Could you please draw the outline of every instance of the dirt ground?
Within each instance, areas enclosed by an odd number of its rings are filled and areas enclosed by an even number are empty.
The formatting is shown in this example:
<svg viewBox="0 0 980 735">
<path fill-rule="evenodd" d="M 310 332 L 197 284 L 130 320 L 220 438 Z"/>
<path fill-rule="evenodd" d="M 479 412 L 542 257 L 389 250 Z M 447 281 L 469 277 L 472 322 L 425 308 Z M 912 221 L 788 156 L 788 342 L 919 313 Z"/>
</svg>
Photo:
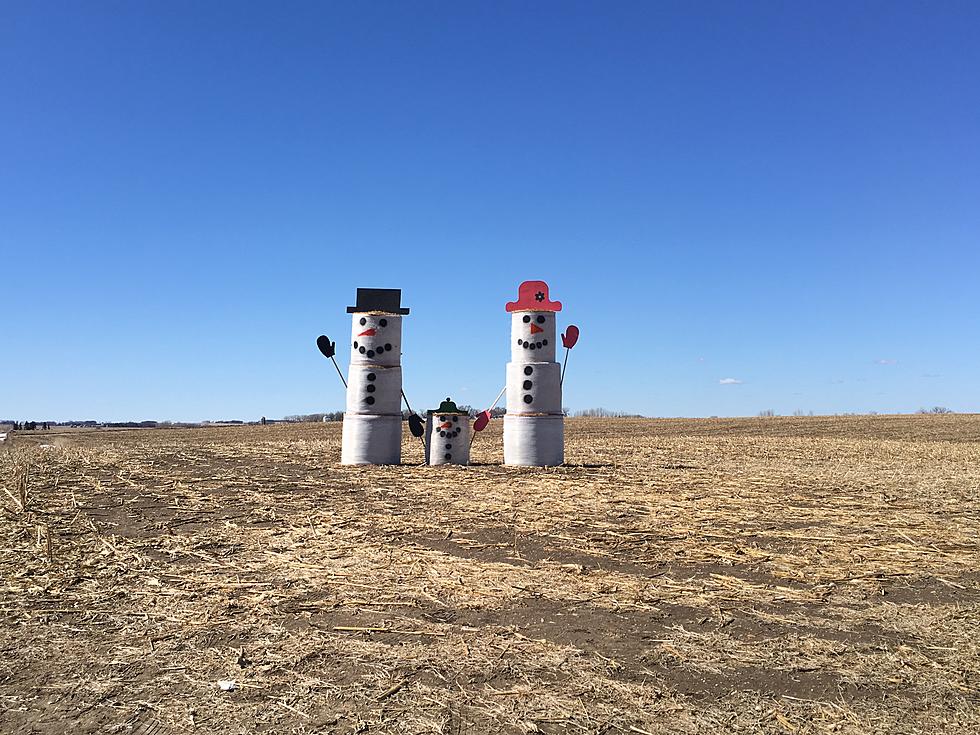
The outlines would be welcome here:
<svg viewBox="0 0 980 735">
<path fill-rule="evenodd" d="M 499 421 L 475 441 L 472 467 L 421 467 L 422 446 L 406 432 L 403 467 L 341 468 L 339 424 L 165 430 L 44 432 L 13 435 L 0 449 L 0 732 L 7 733 L 691 733 L 980 733 L 980 416 L 869 417 L 720 420 L 568 420 L 565 467 L 546 469 L 503 468 Z"/>
</svg>

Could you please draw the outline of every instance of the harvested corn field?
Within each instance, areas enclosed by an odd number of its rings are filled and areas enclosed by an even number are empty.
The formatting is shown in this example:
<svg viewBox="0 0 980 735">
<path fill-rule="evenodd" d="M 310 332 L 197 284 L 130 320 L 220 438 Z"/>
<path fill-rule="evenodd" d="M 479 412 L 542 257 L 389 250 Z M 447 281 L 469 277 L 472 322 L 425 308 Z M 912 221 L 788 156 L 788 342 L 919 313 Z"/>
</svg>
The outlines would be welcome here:
<svg viewBox="0 0 980 735">
<path fill-rule="evenodd" d="M 130 431 L 48 432 L 34 440 L 15 435 L 0 451 L 3 541 L 0 598 L 0 731 L 7 733 L 714 733 L 961 733 L 980 729 L 980 416 L 919 416 L 720 420 L 568 420 L 565 467 L 544 470 L 502 467 L 499 422 L 475 440 L 472 466 L 421 467 L 422 447 L 405 432 L 402 467 L 341 467 L 339 424 Z"/>
</svg>

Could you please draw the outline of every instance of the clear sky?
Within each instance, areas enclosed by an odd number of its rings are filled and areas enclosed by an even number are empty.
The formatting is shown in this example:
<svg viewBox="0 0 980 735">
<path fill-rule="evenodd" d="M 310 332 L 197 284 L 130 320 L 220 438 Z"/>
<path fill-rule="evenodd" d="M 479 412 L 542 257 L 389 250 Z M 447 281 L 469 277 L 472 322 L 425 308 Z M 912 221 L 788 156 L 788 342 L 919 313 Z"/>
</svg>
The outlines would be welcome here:
<svg viewBox="0 0 980 735">
<path fill-rule="evenodd" d="M 906 412 L 933 405 L 980 412 L 980 4 L 973 2 L 743 2 L 228 3 L 168 2 L 0 3 L 0 271 L 5 307 L 0 319 L 0 417 L 23 419 L 252 419 L 343 408 L 344 392 L 333 368 L 314 347 L 321 332 L 346 344 L 356 286 L 403 288 L 405 389 L 415 408 L 433 407 L 444 397 L 483 407 L 503 385 L 511 332 L 504 306 L 524 279 L 545 279 L 564 306 L 558 328 L 575 322 L 583 334 L 568 366 L 564 403 L 574 410 L 598 406 L 659 416 L 754 415 L 761 411 Z"/>
</svg>

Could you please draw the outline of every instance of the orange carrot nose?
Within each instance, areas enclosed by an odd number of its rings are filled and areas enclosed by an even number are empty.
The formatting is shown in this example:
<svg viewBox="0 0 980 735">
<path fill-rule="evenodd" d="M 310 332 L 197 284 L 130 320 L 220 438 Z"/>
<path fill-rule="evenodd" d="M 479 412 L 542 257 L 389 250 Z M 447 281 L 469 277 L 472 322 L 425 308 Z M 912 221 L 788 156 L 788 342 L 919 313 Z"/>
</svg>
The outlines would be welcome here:
<svg viewBox="0 0 980 735">
<path fill-rule="evenodd" d="M 450 422 L 447 422 L 440 424 L 439 428 L 449 430 L 447 429 L 452 429 L 452 423 Z"/>
<path fill-rule="evenodd" d="M 358 336 L 360 337 L 365 336 L 375 336 L 376 332 L 374 328 L 370 328 L 366 330 L 357 335 Z"/>
<path fill-rule="evenodd" d="M 530 332 L 532 335 L 538 333 L 542 333 L 544 330 L 540 327 L 535 324 L 532 323 L 530 327 Z"/>
</svg>

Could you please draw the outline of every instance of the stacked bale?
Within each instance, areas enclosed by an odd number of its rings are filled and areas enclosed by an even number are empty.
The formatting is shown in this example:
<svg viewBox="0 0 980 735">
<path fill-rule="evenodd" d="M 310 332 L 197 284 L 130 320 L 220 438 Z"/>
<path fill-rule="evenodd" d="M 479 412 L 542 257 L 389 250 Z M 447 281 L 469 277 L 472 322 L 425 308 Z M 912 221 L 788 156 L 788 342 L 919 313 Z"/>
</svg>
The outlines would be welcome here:
<svg viewBox="0 0 980 735">
<path fill-rule="evenodd" d="M 425 434 L 425 459 L 427 464 L 434 465 L 451 464 L 468 465 L 472 432 L 469 414 L 460 410 L 448 396 L 436 410 L 427 411 Z"/>
<path fill-rule="evenodd" d="M 562 309 L 561 302 L 550 302 L 547 283 L 541 281 L 526 281 L 520 285 L 518 301 L 506 304 L 506 310 L 512 314 L 511 361 L 507 366 L 506 377 L 507 412 L 504 418 L 504 461 L 505 465 L 544 466 L 560 465 L 564 462 L 563 439 L 563 418 L 561 400 L 561 366 L 556 361 L 556 313 Z"/>
<path fill-rule="evenodd" d="M 402 316 L 409 313 L 409 309 L 400 307 L 400 289 L 359 289 L 357 293 L 357 304 L 346 309 L 352 314 L 351 353 L 342 436 L 342 464 L 399 464 L 401 459 L 401 415 L 402 375 L 400 363 L 402 331 Z"/>
</svg>

